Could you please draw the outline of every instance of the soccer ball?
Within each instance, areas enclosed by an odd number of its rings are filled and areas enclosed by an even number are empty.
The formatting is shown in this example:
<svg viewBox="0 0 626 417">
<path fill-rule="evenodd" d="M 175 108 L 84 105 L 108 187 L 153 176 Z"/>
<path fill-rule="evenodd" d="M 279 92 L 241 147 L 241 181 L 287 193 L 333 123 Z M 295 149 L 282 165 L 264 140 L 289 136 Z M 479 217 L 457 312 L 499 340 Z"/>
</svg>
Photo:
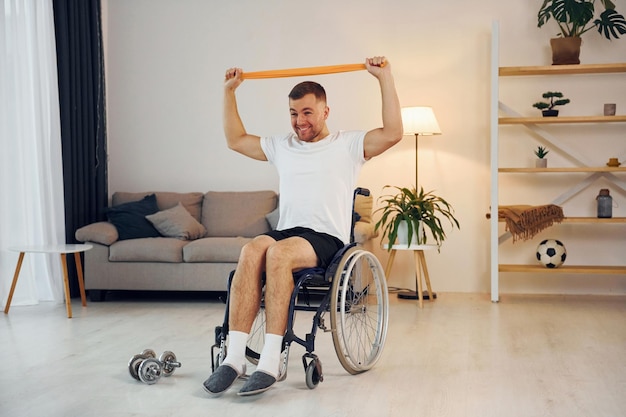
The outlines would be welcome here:
<svg viewBox="0 0 626 417">
<path fill-rule="evenodd" d="M 553 239 L 546 239 L 539 244 L 536 251 L 536 256 L 538 261 L 548 268 L 556 268 L 562 265 L 566 258 L 567 253 L 565 247 L 561 241 Z"/>
</svg>

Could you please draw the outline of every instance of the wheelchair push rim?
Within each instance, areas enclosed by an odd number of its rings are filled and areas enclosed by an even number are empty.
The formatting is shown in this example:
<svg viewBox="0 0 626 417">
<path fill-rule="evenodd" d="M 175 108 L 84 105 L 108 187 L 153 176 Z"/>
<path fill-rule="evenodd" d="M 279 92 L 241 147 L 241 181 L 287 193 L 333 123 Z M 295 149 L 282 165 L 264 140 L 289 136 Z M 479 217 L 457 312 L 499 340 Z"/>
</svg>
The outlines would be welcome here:
<svg viewBox="0 0 626 417">
<path fill-rule="evenodd" d="M 345 370 L 352 374 L 360 373 L 371 369 L 381 356 L 386 338 L 388 319 L 388 295 L 386 282 L 383 269 L 377 258 L 371 253 L 357 247 L 353 247 L 345 253 L 341 260 L 333 279 L 331 304 L 330 308 L 333 342 L 339 360 Z"/>
</svg>

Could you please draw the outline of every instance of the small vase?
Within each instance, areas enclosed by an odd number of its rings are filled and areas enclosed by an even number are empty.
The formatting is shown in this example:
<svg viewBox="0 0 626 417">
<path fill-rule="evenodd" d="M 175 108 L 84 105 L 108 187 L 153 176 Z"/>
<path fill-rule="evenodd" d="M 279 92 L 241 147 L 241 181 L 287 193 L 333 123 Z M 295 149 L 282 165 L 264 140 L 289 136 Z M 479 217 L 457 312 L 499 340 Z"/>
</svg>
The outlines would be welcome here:
<svg viewBox="0 0 626 417">
<path fill-rule="evenodd" d="M 417 222 L 417 227 L 413 226 L 413 233 L 411 237 L 411 242 L 409 242 L 408 237 L 408 224 L 405 220 L 399 223 L 398 228 L 397 240 L 399 245 L 405 245 L 408 247 L 412 245 L 417 245 L 421 244 L 420 239 L 423 233 L 423 224 L 421 221 L 415 222 L 414 220 L 414 226 Z"/>
<path fill-rule="evenodd" d="M 547 166 L 547 159 L 543 158 L 539 158 L 541 159 L 536 159 L 535 164 L 537 168 L 546 168 Z"/>
</svg>

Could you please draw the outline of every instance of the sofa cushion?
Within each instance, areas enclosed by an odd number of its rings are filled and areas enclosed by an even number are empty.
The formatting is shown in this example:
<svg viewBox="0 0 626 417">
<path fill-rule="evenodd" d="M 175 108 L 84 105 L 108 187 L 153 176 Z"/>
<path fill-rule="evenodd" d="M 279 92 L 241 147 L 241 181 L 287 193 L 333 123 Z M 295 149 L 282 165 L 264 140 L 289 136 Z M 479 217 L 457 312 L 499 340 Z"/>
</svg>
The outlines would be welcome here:
<svg viewBox="0 0 626 417">
<path fill-rule="evenodd" d="M 253 237 L 271 230 L 265 216 L 276 208 L 277 194 L 273 191 L 240 191 L 238 192 L 207 192 L 204 196 L 204 200 L 202 204 L 202 223 L 207 231 L 206 237 L 233 237 L 237 236 L 248 237 Z"/>
<path fill-rule="evenodd" d="M 106 222 L 96 222 L 77 229 L 75 233 L 75 238 L 81 242 L 87 242 L 87 241 L 99 243 L 108 246 L 118 240 L 118 232 L 116 228 L 112 223 Z"/>
<path fill-rule="evenodd" d="M 115 192 L 112 197 L 112 205 L 116 205 L 139 200 L 150 194 L 155 194 L 156 196 L 158 211 L 166 210 L 175 206 L 180 202 L 198 222 L 201 220 L 201 206 L 203 198 L 203 193 L 199 192 L 177 193 L 179 192 L 142 192 L 138 193 L 128 192 Z"/>
<path fill-rule="evenodd" d="M 116 262 L 160 262 L 179 263 L 183 261 L 183 248 L 188 242 L 173 238 L 158 237 L 160 238 L 146 238 L 118 241 L 110 246 L 109 255 L 109 260 Z"/>
<path fill-rule="evenodd" d="M 166 210 L 160 211 L 154 214 L 146 216 L 146 219 L 151 222 L 161 235 L 175 238 L 183 240 L 194 240 L 203 236 L 206 232 L 205 227 L 196 220 L 179 201 L 178 205 Z"/>
<path fill-rule="evenodd" d="M 185 262 L 191 263 L 214 262 L 220 263 L 231 262 L 237 263 L 241 250 L 246 243 L 252 240 L 251 238 L 237 237 L 212 237 L 208 238 L 199 239 L 188 244 L 183 249 L 183 258 Z"/>
<path fill-rule="evenodd" d="M 156 201 L 156 197 L 153 193 L 138 201 L 130 202 L 114 206 L 109 208 L 106 213 L 109 221 L 116 227 L 120 240 L 140 238 L 155 237 L 161 236 L 155 228 L 144 216 L 154 214 L 159 210 Z"/>
</svg>

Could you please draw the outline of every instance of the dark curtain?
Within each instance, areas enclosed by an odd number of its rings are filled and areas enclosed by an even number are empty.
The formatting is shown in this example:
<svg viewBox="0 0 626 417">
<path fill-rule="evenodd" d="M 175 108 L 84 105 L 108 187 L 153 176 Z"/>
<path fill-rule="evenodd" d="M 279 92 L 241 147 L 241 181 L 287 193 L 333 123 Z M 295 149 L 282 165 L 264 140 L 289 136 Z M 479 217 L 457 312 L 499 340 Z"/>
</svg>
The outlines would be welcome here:
<svg viewBox="0 0 626 417">
<path fill-rule="evenodd" d="M 66 243 L 77 243 L 74 236 L 76 229 L 93 222 L 104 220 L 105 216 L 104 211 L 108 201 L 104 62 L 102 41 L 100 0 L 53 0 L 56 44 L 61 126 L 66 238 Z M 73 257 L 68 256 L 71 295 L 79 296 L 79 289 Z"/>
</svg>

